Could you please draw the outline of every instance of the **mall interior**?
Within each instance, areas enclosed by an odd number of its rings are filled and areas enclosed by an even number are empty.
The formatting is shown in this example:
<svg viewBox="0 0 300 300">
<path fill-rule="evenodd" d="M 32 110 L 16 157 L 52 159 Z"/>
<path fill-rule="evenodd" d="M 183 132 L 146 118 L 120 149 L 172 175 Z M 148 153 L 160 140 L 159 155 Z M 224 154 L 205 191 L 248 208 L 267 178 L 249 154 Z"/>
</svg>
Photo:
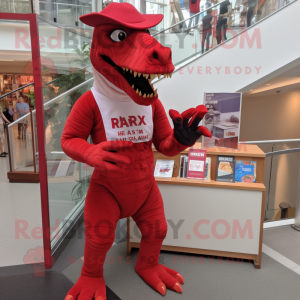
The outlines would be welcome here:
<svg viewBox="0 0 300 300">
<path fill-rule="evenodd" d="M 251 300 L 300 300 L 300 40 L 297 34 L 300 0 L 0 0 L 0 254 L 0 300 L 29 299 L 105 300 L 154 299 Z M 113 5 L 131 4 L 140 14 L 155 17 L 158 13 L 163 16 L 162 21 L 148 29 L 152 40 L 164 50 L 170 47 L 174 71 L 169 75 L 154 74 L 149 77 L 167 114 L 171 128 L 173 123 L 169 113 L 170 108 L 180 112 L 203 105 L 208 111 L 200 125 L 207 127 L 212 138 L 198 137 L 195 145 L 167 155 L 152 143 L 154 162 L 148 169 L 159 173 L 152 184 L 157 184 L 162 196 L 165 215 L 168 227 L 158 259 L 161 266 L 175 270 L 184 277 L 184 283 L 175 276 L 181 284 L 179 292 L 169 283 L 164 282 L 167 291 L 163 293 L 141 278 L 135 269 L 140 247 L 146 247 L 140 241 L 146 237 L 130 215 L 120 218 L 114 229 L 112 244 L 104 258 L 104 275 L 106 290 L 100 296 L 92 290 L 73 296 L 69 292 L 80 277 L 87 258 L 87 224 L 88 212 L 84 214 L 87 195 L 95 168 L 86 162 L 70 157 L 61 143 L 66 122 L 78 99 L 93 88 L 95 72 L 90 58 L 94 27 L 82 22 L 80 16 L 96 12 L 104 12 Z M 189 156 L 196 150 L 204 154 L 205 178 L 188 177 L 194 161 Z M 153 52 L 153 58 L 162 61 L 160 50 Z M 230 96 L 238 100 L 238 109 L 234 108 Z M 93 144 L 93 132 L 86 138 L 89 145 Z M 124 21 L 133 22 L 124 9 Z M 85 118 L 93 118 L 85 113 L 89 110 L 81 109 Z M 149 251 L 154 244 L 155 240 L 148 243 Z M 227 161 L 227 157 L 233 158 L 233 164 Z M 222 164 L 231 170 L 221 170 Z M 243 163 L 244 170 L 236 168 Z M 79 124 L 83 129 L 87 124 Z M 101 194 L 97 200 L 101 203 Z"/>
</svg>

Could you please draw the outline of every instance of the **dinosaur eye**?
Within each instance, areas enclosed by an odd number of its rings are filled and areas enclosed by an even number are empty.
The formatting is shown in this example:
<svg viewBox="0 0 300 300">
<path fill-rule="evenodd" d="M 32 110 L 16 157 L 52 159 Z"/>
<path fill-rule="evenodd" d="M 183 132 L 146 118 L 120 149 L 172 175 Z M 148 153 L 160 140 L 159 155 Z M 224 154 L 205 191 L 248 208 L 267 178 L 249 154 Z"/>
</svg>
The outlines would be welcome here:
<svg viewBox="0 0 300 300">
<path fill-rule="evenodd" d="M 149 34 L 150 34 L 150 33 L 149 29 L 146 29 L 145 32 Z"/>
<path fill-rule="evenodd" d="M 112 40 L 116 42 L 120 42 L 124 40 L 127 36 L 126 32 L 124 30 L 118 29 L 112 32 L 110 36 Z"/>
</svg>

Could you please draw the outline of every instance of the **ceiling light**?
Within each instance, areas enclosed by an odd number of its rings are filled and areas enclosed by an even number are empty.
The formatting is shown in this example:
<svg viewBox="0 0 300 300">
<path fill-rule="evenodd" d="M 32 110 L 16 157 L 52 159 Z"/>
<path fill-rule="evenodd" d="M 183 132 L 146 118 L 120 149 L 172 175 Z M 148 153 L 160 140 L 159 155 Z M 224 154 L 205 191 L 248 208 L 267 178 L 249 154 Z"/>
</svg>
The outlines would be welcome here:
<svg viewBox="0 0 300 300">
<path fill-rule="evenodd" d="M 15 60 L 4 59 L 0 59 L 0 61 L 13 61 Z"/>
</svg>

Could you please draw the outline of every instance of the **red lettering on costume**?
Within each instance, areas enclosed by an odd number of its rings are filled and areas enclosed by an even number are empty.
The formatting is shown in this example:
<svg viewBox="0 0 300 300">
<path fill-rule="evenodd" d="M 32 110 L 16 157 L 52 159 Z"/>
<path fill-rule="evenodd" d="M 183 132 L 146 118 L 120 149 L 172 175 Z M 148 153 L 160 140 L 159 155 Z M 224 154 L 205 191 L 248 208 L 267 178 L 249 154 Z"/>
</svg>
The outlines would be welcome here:
<svg viewBox="0 0 300 300">
<path fill-rule="evenodd" d="M 112 126 L 113 130 L 115 127 L 119 128 L 119 120 L 116 118 L 111 118 Z"/>
<path fill-rule="evenodd" d="M 120 124 L 121 122 L 120 127 L 122 128 L 124 126 L 129 127 L 129 126 L 125 118 L 124 117 L 120 117 Z"/>
<path fill-rule="evenodd" d="M 136 121 L 136 117 L 134 116 L 129 116 L 128 118 L 130 119 L 128 119 L 130 126 L 136 125 L 134 126 L 137 126 Z"/>
<path fill-rule="evenodd" d="M 145 121 L 144 120 L 145 116 L 140 117 L 142 116 L 138 116 L 138 117 L 140 121 L 139 125 L 138 123 L 139 127 L 141 125 L 146 125 Z"/>
</svg>

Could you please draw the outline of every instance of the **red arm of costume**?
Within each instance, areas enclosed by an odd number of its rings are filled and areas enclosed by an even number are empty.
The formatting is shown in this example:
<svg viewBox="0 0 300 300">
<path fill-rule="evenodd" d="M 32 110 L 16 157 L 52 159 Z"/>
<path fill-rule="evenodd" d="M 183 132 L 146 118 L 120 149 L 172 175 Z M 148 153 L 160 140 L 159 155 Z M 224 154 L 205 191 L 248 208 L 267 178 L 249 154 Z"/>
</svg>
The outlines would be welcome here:
<svg viewBox="0 0 300 300">
<path fill-rule="evenodd" d="M 95 146 L 88 143 L 87 139 L 91 133 L 94 123 L 95 119 L 95 115 L 97 112 L 96 103 L 91 92 L 89 91 L 80 97 L 77 101 L 72 109 L 68 118 L 65 125 L 61 141 L 61 145 L 63 150 L 68 156 L 77 161 L 81 162 L 86 163 L 87 156 L 91 149 Z"/>
<path fill-rule="evenodd" d="M 153 133 L 153 143 L 156 149 L 163 154 L 167 156 L 174 156 L 180 153 L 180 152 L 193 145 L 187 146 L 181 144 L 175 139 L 174 135 L 174 131 L 171 127 L 164 108 L 162 104 L 159 99 L 153 103 L 153 112 L 154 116 L 153 121 L 154 128 Z"/>
</svg>

